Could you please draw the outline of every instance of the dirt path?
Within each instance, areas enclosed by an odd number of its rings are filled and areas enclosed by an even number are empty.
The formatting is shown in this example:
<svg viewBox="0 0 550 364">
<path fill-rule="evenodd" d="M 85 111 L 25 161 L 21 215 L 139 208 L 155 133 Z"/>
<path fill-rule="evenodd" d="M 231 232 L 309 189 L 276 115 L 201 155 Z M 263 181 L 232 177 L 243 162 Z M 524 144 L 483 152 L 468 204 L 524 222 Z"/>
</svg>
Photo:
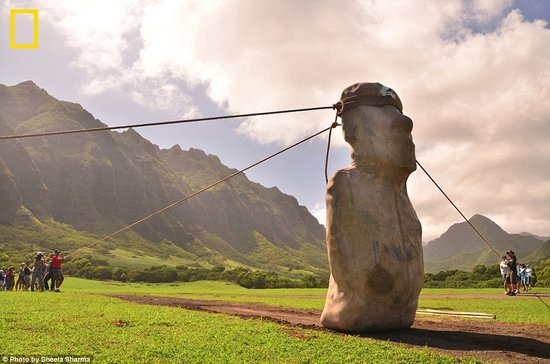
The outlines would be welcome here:
<svg viewBox="0 0 550 364">
<path fill-rule="evenodd" d="M 400 330 L 384 333 L 367 334 L 362 337 L 398 343 L 412 347 L 427 347 L 456 356 L 474 356 L 482 359 L 513 363 L 550 363 L 550 327 L 541 325 L 527 325 L 503 323 L 494 321 L 466 320 L 430 318 L 417 318 L 411 329 Z M 320 311 L 281 308 L 255 304 L 235 303 L 220 301 L 195 300 L 173 297 L 163 297 L 132 295 L 109 295 L 117 298 L 142 304 L 180 307 L 186 309 L 228 314 L 246 318 L 262 318 L 288 326 L 332 332 L 319 323 Z M 300 331 L 287 329 L 285 333 L 300 337 Z"/>
</svg>

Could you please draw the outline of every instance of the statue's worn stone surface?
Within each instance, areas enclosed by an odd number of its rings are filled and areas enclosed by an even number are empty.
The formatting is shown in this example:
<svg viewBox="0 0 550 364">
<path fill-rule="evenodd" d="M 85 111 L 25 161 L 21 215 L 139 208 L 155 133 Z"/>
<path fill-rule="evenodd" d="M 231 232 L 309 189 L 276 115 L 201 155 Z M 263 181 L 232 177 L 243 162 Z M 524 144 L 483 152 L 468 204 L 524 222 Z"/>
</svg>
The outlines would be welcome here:
<svg viewBox="0 0 550 364">
<path fill-rule="evenodd" d="M 402 114 L 402 104 L 394 91 L 378 83 L 359 83 L 346 88 L 341 96 L 344 106 L 341 116 L 345 140 L 351 145 L 353 166 L 336 172 L 327 185 L 326 205 L 327 209 L 327 247 L 331 273 L 325 306 L 321 316 L 321 323 L 326 327 L 340 331 L 354 333 L 390 330 L 409 327 L 413 323 L 419 295 L 423 282 L 423 260 L 421 238 L 421 226 L 407 193 L 406 184 L 409 175 L 416 169 L 415 150 L 411 134 L 413 124 L 410 118 Z"/>
</svg>

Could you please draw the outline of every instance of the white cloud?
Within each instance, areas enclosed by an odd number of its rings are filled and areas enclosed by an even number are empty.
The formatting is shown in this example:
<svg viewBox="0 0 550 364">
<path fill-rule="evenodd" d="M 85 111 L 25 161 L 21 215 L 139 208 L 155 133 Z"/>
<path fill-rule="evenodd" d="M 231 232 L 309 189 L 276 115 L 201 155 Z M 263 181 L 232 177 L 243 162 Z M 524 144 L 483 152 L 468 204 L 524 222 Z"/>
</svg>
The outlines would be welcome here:
<svg viewBox="0 0 550 364">
<path fill-rule="evenodd" d="M 326 207 L 324 203 L 319 203 L 315 205 L 311 211 L 311 213 L 319 222 L 321 224 L 326 226 Z"/>
<path fill-rule="evenodd" d="M 415 120 L 414 135 L 418 158 L 448 190 L 467 215 L 480 213 L 495 217 L 509 231 L 525 230 L 548 236 L 548 207 L 550 203 L 550 170 L 545 159 L 549 152 L 550 122 L 550 31 L 544 21 L 528 22 L 513 7 L 512 1 L 485 0 L 436 2 L 427 0 L 365 1 L 184 1 L 167 0 L 147 1 L 72 1 L 41 2 L 45 10 L 45 19 L 66 36 L 67 44 L 80 52 L 74 64 L 88 76 L 82 91 L 92 94 L 125 90 L 137 102 L 162 109 L 177 103 L 186 104 L 186 111 L 192 102 L 187 93 L 174 85 L 177 80 L 190 86 L 206 85 L 209 98 L 232 113 L 293 107 L 328 105 L 336 102 L 343 87 L 359 81 L 379 81 L 397 90 L 404 104 L 404 111 Z M 331 112 L 278 117 L 277 125 L 257 119 L 245 120 L 239 129 L 242 133 L 262 143 L 288 143 L 327 126 L 333 121 Z M 418 172 L 412 177 L 409 191 L 423 224 L 426 238 L 433 238 L 452 222 L 458 221 L 457 215 Z M 336 143 L 343 144 L 340 133 L 336 133 Z"/>
<path fill-rule="evenodd" d="M 550 80 L 550 49 L 543 44 L 550 44 L 550 32 L 542 22 L 526 23 L 517 11 L 512 11 L 492 34 L 470 34 L 460 43 L 451 45 L 446 56 L 432 63 L 429 75 L 419 81 L 429 84 L 418 97 L 413 96 L 412 115 L 416 121 L 415 138 L 419 151 L 419 160 L 432 170 L 468 216 L 478 212 L 493 217 L 509 231 L 516 232 L 526 229 L 541 234 L 548 231 L 548 208 L 550 200 L 550 190 L 546 181 L 550 180 L 550 168 L 546 157 L 550 151 L 550 106 L 545 102 L 550 96 L 547 85 Z M 425 191 L 428 187 L 417 178 L 412 184 L 411 194 L 419 206 L 419 214 L 432 223 L 443 220 L 452 212 L 450 206 L 442 216 L 442 206 L 431 201 Z"/>
<path fill-rule="evenodd" d="M 67 46 L 78 49 L 79 53 L 74 65 L 84 70 L 88 75 L 92 85 L 88 85 L 87 90 L 91 93 L 100 93 L 105 90 L 118 87 L 115 81 L 106 82 L 103 78 L 111 78 L 115 75 L 123 79 L 129 77 L 125 75 L 124 55 L 129 49 L 130 34 L 136 31 L 140 23 L 141 7 L 135 1 L 129 0 L 106 1 L 84 0 L 74 1 L 66 0 L 53 1 L 40 1 L 40 14 L 43 19 L 58 29 L 65 37 Z"/>
<path fill-rule="evenodd" d="M 182 93 L 175 85 L 168 83 L 154 87 L 145 89 L 136 89 L 130 92 L 129 96 L 136 103 L 147 107 L 150 109 L 154 109 L 164 111 L 168 114 L 180 116 L 182 118 L 187 118 L 196 117 L 199 113 L 197 109 L 193 104 L 192 98 L 188 95 Z"/>
<path fill-rule="evenodd" d="M 500 16 L 512 6 L 514 1 L 512 0 L 474 0 L 472 4 L 472 15 L 478 22 L 482 23 L 486 23 L 492 21 L 496 18 Z"/>
<path fill-rule="evenodd" d="M 168 52 L 159 52 L 158 57 L 150 62 L 160 68 L 152 70 L 142 67 L 143 59 L 140 53 L 155 52 L 154 44 L 147 43 L 147 34 L 155 34 L 155 29 L 147 28 L 147 17 L 164 19 L 168 13 L 176 16 L 181 13 L 163 7 L 164 2 L 148 1 L 118 0 L 114 2 L 91 0 L 74 1 L 70 0 L 59 0 L 54 2 L 48 1 L 40 2 L 40 18 L 49 23 L 65 36 L 66 46 L 78 50 L 78 56 L 71 65 L 82 70 L 85 76 L 85 81 L 80 90 L 87 95 L 99 95 L 111 92 L 127 94 L 129 99 L 150 109 L 163 111 L 182 118 L 197 116 L 198 112 L 191 97 L 174 84 L 175 79 L 168 73 L 162 71 L 163 60 L 169 60 L 173 57 L 182 61 L 181 54 L 172 54 Z M 175 39 L 172 44 L 163 48 L 169 50 L 186 49 Z M 181 29 L 172 29 L 175 34 L 182 34 Z M 175 74 L 181 79 L 183 75 Z"/>
</svg>

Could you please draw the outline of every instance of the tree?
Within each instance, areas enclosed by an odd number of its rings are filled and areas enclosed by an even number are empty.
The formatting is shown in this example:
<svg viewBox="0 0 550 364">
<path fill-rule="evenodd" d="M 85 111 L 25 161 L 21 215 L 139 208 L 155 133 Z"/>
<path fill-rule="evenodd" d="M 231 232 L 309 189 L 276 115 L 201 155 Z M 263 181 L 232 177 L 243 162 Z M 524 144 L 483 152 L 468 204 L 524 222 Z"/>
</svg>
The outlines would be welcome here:
<svg viewBox="0 0 550 364">
<path fill-rule="evenodd" d="M 476 265 L 473 269 L 473 271 L 472 272 L 476 274 L 481 276 L 485 275 L 486 271 L 487 271 L 487 267 L 484 265 Z"/>
<path fill-rule="evenodd" d="M 537 266 L 533 266 L 533 269 L 536 279 L 537 286 L 550 287 L 550 259 L 546 260 L 544 260 L 540 262 Z"/>
</svg>

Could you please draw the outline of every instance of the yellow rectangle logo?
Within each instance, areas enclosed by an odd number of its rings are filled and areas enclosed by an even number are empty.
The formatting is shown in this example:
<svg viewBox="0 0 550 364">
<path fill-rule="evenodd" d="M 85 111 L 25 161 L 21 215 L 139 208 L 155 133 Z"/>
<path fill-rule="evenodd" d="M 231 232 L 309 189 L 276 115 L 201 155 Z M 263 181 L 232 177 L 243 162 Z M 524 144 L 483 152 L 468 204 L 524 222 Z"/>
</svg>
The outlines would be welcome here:
<svg viewBox="0 0 550 364">
<path fill-rule="evenodd" d="M 38 9 L 10 9 L 10 47 L 17 49 L 27 49 L 38 48 Z M 15 22 L 17 14 L 29 14 L 33 16 L 33 42 L 20 44 L 16 43 L 16 39 L 15 35 L 16 29 Z"/>
</svg>

